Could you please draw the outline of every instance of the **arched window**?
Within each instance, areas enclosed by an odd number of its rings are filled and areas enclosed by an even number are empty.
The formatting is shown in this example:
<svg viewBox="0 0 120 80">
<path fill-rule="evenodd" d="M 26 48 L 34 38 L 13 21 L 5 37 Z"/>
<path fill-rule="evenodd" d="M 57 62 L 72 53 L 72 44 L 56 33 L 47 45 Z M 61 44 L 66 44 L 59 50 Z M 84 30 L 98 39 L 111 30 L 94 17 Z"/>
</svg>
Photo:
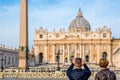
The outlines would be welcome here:
<svg viewBox="0 0 120 80">
<path fill-rule="evenodd" d="M 107 52 L 103 52 L 102 54 L 102 58 L 105 59 L 107 58 Z"/>
<path fill-rule="evenodd" d="M 103 36 L 103 38 L 106 38 L 106 33 L 104 33 Z"/>
<path fill-rule="evenodd" d="M 43 38 L 43 35 L 41 34 L 38 36 L 41 38 Z"/>
</svg>

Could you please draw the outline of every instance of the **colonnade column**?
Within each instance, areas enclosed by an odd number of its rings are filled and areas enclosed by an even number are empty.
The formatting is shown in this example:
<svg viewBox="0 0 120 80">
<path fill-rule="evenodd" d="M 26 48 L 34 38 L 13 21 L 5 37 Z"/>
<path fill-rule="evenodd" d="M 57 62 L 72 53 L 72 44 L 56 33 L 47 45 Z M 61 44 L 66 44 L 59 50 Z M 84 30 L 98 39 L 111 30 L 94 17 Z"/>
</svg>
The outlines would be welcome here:
<svg viewBox="0 0 120 80">
<path fill-rule="evenodd" d="M 48 57 L 47 52 L 47 45 L 45 45 L 45 50 L 44 48 L 45 52 L 44 50 L 45 53 L 44 58 L 45 58 L 45 62 L 48 62 L 47 57 Z"/>
<path fill-rule="evenodd" d="M 97 46 L 98 51 L 97 49 L 97 54 L 98 52 L 97 60 L 97 62 L 98 64 L 101 57 L 101 53 L 100 52 L 101 48 L 99 47 L 101 47 L 99 43 Z"/>
<path fill-rule="evenodd" d="M 84 43 L 83 46 L 83 59 L 85 59 L 84 47 Z"/>
<path fill-rule="evenodd" d="M 69 58 L 70 58 L 69 49 L 69 44 L 66 46 L 68 46 L 68 63 L 70 63 L 70 59 Z"/>
<path fill-rule="evenodd" d="M 59 54 L 60 58 L 60 63 L 62 63 L 63 59 L 62 61 L 63 57 L 62 54 L 61 56 L 63 49 L 62 44 L 60 44 L 60 56 Z"/>
<path fill-rule="evenodd" d="M 55 63 L 55 44 L 53 44 L 53 63 Z"/>
<path fill-rule="evenodd" d="M 63 46 L 63 59 L 62 57 L 63 61 L 64 64 L 64 61 L 65 56 L 64 53 L 65 55 L 64 51 L 65 53 L 64 48 L 64 43 Z"/>
<path fill-rule="evenodd" d="M 74 54 L 75 58 L 77 55 L 76 47 L 77 45 L 75 43 L 75 56 Z"/>
<path fill-rule="evenodd" d="M 112 64 L 112 60 L 111 49 L 111 44 L 109 44 L 109 53 L 108 51 L 109 57 L 108 56 L 109 60 L 108 58 L 109 61 L 111 66 Z"/>
<path fill-rule="evenodd" d="M 82 58 L 82 52 L 81 43 L 80 45 L 80 50 L 79 48 L 80 52 L 79 50 L 80 58 Z"/>
<path fill-rule="evenodd" d="M 92 61 L 92 44 L 90 44 L 90 64 Z"/>
</svg>

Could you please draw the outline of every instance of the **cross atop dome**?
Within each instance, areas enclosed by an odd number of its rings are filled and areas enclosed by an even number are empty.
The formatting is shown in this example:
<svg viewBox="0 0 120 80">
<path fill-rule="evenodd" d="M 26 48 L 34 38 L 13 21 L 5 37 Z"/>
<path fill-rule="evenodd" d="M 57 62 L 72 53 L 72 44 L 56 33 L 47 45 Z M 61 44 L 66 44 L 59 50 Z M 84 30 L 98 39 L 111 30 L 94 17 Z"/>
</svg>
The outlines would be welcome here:
<svg viewBox="0 0 120 80">
<path fill-rule="evenodd" d="M 82 12 L 80 8 L 79 9 L 77 15 L 77 17 L 82 17 Z"/>
</svg>

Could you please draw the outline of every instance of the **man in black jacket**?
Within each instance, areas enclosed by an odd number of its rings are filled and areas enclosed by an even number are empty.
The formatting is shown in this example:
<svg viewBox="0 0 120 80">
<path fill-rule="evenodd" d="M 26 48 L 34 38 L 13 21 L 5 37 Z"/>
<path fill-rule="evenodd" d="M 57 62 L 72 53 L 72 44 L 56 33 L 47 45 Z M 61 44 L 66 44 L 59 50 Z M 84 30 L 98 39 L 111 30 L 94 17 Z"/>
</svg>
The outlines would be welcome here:
<svg viewBox="0 0 120 80">
<path fill-rule="evenodd" d="M 76 58 L 74 59 L 73 57 L 72 62 L 71 66 L 67 69 L 67 72 L 66 72 L 69 79 L 70 80 L 88 80 L 89 76 L 90 78 L 91 72 L 88 67 L 84 62 L 85 61 L 80 58 Z M 81 69 L 82 65 L 83 65 L 85 69 Z M 74 69 L 73 70 L 73 68 L 74 68 Z"/>
</svg>

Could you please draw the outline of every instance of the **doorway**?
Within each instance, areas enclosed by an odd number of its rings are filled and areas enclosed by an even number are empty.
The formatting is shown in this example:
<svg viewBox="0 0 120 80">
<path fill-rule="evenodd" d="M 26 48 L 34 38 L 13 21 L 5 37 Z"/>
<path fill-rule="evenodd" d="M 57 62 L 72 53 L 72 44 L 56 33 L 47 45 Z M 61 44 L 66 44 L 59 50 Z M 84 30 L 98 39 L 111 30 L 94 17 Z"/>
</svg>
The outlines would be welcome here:
<svg viewBox="0 0 120 80">
<path fill-rule="evenodd" d="M 89 56 L 87 54 L 85 57 L 85 61 L 88 62 L 89 62 Z"/>
<path fill-rule="evenodd" d="M 43 53 L 39 53 L 39 63 L 42 63 L 43 61 Z"/>
</svg>

